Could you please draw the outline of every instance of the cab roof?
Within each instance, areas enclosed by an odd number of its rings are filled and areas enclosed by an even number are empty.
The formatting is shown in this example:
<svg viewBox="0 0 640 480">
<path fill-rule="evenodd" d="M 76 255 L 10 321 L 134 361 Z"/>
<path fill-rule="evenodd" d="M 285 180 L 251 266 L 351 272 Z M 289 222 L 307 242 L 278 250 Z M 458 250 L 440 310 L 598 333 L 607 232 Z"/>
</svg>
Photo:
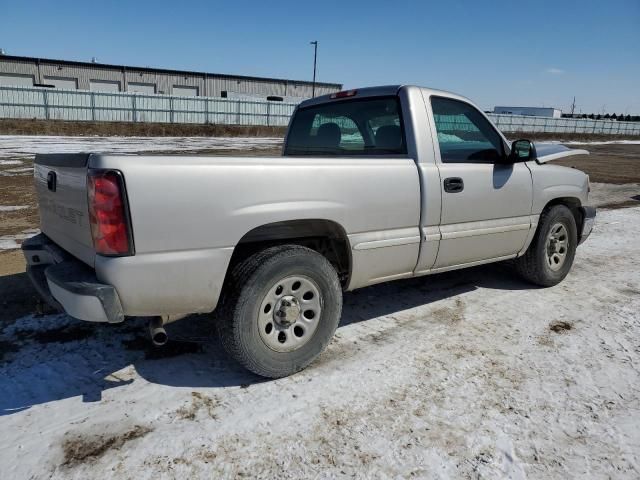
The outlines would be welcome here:
<svg viewBox="0 0 640 480">
<path fill-rule="evenodd" d="M 465 97 L 452 92 L 426 87 L 421 87 L 413 85 L 388 85 L 382 86 L 367 87 L 347 90 L 342 92 L 324 95 L 305 100 L 299 104 L 299 108 L 303 108 L 324 103 L 349 99 L 382 96 L 388 96 L 397 95 L 401 89 L 418 89 L 428 96 L 435 95 L 462 100 L 474 104 L 471 100 Z M 348 91 L 350 94 L 344 97 L 336 97 L 341 93 L 347 93 Z"/>
</svg>

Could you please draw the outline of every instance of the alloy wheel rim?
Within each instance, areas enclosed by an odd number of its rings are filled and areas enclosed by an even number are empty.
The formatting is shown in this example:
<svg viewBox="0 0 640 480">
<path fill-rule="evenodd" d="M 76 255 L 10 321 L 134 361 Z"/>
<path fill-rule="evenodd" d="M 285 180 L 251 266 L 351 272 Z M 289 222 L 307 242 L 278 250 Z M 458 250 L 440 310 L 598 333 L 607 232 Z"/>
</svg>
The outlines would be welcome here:
<svg viewBox="0 0 640 480">
<path fill-rule="evenodd" d="M 292 275 L 284 278 L 272 284 L 261 303 L 257 321 L 261 339 L 269 348 L 277 352 L 291 352 L 300 348 L 310 340 L 318 326 L 322 311 L 322 299 L 318 285 L 311 278 L 301 275 Z"/>
<path fill-rule="evenodd" d="M 545 248 L 547 264 L 552 271 L 557 271 L 561 269 L 565 263 L 569 247 L 569 238 L 567 229 L 565 225 L 558 222 L 552 226 L 547 237 Z"/>
</svg>

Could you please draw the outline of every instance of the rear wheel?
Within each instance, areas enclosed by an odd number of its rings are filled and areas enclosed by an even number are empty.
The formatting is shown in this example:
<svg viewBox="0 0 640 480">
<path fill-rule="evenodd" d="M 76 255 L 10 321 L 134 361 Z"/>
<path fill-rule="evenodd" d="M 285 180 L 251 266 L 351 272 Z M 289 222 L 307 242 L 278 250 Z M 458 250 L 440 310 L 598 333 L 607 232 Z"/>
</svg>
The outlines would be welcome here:
<svg viewBox="0 0 640 480">
<path fill-rule="evenodd" d="M 525 255 L 515 260 L 515 268 L 523 278 L 535 284 L 546 287 L 556 285 L 566 277 L 572 267 L 577 245 L 577 226 L 572 212 L 565 205 L 555 205 L 547 210 L 541 215 L 535 236 Z"/>
<path fill-rule="evenodd" d="M 249 257 L 234 268 L 225 290 L 217 323 L 220 336 L 225 349 L 246 368 L 259 375 L 272 378 L 287 376 L 303 369 L 322 352 L 332 337 L 340 319 L 342 303 L 342 292 L 336 271 L 327 259 L 311 249 L 294 245 L 285 245 L 270 248 Z"/>
</svg>

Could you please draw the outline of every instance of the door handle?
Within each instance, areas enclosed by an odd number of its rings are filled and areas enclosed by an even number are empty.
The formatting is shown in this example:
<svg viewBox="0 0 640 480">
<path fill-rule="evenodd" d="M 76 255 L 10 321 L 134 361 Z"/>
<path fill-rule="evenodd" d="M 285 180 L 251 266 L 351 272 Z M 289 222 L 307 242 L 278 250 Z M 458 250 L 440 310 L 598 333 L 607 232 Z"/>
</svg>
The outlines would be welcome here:
<svg viewBox="0 0 640 480">
<path fill-rule="evenodd" d="M 454 193 L 463 191 L 464 187 L 464 183 L 461 177 L 449 177 L 444 180 L 444 188 L 445 192 Z"/>
</svg>

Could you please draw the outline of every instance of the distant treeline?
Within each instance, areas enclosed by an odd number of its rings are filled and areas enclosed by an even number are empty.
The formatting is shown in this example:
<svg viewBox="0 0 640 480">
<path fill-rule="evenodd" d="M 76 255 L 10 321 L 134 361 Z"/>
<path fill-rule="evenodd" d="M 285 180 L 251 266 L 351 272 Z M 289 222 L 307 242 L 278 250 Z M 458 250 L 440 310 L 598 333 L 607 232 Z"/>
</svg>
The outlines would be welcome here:
<svg viewBox="0 0 640 480">
<path fill-rule="evenodd" d="M 617 115 L 616 113 L 600 115 L 602 114 L 567 114 L 563 113 L 562 116 L 564 118 L 579 118 L 600 120 L 602 119 L 607 120 L 611 120 L 631 122 L 640 122 L 640 115 L 625 115 L 621 114 Z"/>
</svg>

